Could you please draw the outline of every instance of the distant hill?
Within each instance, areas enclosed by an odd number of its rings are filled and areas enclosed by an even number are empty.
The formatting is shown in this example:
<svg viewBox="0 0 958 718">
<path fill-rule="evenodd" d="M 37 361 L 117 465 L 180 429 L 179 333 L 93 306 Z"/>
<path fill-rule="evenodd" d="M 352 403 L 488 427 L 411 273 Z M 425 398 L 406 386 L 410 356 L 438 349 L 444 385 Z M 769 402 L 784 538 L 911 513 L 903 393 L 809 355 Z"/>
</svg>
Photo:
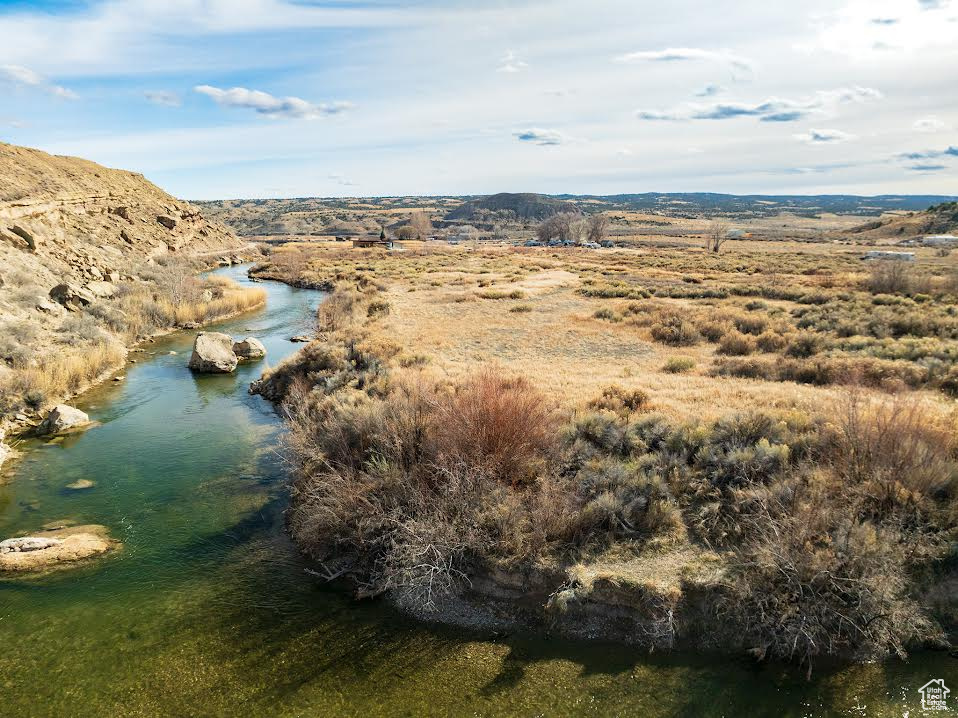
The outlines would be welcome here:
<svg viewBox="0 0 958 718">
<path fill-rule="evenodd" d="M 471 221 L 482 219 L 485 213 L 512 212 L 517 220 L 534 220 L 539 221 L 564 211 L 579 212 L 578 206 L 573 202 L 533 193 L 500 193 L 468 200 L 446 215 L 446 219 Z"/>
<path fill-rule="evenodd" d="M 862 239 L 905 239 L 927 234 L 958 234 L 958 202 L 952 201 L 933 206 L 924 211 L 884 218 L 863 224 L 846 232 Z"/>
<path fill-rule="evenodd" d="M 51 155 L 38 150 L 0 143 L 0 269 L 21 268 L 36 280 L 42 279 L 51 287 L 59 281 L 81 281 L 91 266 L 116 269 L 134 260 L 160 256 L 168 253 L 193 254 L 235 249 L 243 245 L 230 230 L 221 224 L 207 220 L 195 206 L 171 196 L 137 173 L 105 167 L 84 159 Z"/>
<path fill-rule="evenodd" d="M 784 213 L 813 217 L 824 213 L 850 215 L 877 216 L 890 211 L 921 211 L 932 205 L 958 200 L 956 196 L 928 195 L 891 195 L 869 196 L 845 195 L 738 195 L 711 193 L 653 193 L 638 194 L 596 195 L 556 195 L 556 198 L 577 202 L 596 201 L 608 204 L 610 209 L 651 212 L 671 216 L 727 216 L 741 219 L 773 216 Z"/>
</svg>

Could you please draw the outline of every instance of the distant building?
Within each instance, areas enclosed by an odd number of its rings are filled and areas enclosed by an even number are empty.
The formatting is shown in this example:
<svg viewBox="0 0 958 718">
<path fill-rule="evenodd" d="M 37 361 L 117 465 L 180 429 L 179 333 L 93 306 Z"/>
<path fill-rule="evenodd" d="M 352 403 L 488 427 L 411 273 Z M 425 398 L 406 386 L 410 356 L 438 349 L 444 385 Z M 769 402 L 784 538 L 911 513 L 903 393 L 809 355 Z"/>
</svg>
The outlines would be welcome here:
<svg viewBox="0 0 958 718">
<path fill-rule="evenodd" d="M 927 235 L 922 238 L 922 243 L 926 246 L 950 246 L 958 244 L 958 236 L 950 234 L 938 234 L 936 235 Z"/>
<path fill-rule="evenodd" d="M 389 239 L 383 239 L 376 237 L 367 237 L 353 240 L 352 243 L 353 248 L 374 248 L 393 249 L 394 245 L 393 241 Z"/>
<path fill-rule="evenodd" d="M 915 260 L 915 254 L 911 252 L 879 251 L 868 251 L 862 256 L 862 260 L 886 260 L 911 262 Z"/>
</svg>

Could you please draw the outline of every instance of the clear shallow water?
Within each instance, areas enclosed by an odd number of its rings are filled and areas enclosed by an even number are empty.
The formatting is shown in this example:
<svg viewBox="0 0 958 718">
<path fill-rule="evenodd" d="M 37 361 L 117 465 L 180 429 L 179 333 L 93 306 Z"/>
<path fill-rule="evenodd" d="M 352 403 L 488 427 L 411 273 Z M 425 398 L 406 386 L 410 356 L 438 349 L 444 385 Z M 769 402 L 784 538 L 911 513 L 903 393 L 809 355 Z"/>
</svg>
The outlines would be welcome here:
<svg viewBox="0 0 958 718">
<path fill-rule="evenodd" d="M 918 687 L 939 676 L 958 692 L 958 661 L 943 654 L 921 653 L 908 662 L 820 671 L 808 682 L 802 671 L 716 656 L 648 656 L 623 646 L 580 643 L 521 635 L 494 638 L 408 621 L 378 602 L 355 602 L 312 579 L 281 529 L 286 468 L 276 449 L 282 426 L 269 404 L 247 393 L 248 384 L 268 365 L 297 350 L 287 339 L 309 328 L 320 293 L 267 282 L 268 306 L 216 326 L 235 336 L 257 335 L 268 346 L 268 361 L 242 365 L 233 376 L 193 376 L 186 367 L 193 333 L 177 333 L 144 347 L 154 354 L 133 354 L 124 383 L 103 385 L 76 403 L 102 425 L 56 444 L 33 443 L 10 483 L 0 487 L 0 538 L 62 520 L 105 524 L 125 545 L 120 553 L 90 566 L 33 580 L 0 580 L 0 716 L 396 716 L 543 715 L 700 716 L 921 715 Z M 97 483 L 90 491 L 70 492 L 64 485 L 85 477 Z M 245 282 L 245 267 L 222 271 Z"/>
</svg>

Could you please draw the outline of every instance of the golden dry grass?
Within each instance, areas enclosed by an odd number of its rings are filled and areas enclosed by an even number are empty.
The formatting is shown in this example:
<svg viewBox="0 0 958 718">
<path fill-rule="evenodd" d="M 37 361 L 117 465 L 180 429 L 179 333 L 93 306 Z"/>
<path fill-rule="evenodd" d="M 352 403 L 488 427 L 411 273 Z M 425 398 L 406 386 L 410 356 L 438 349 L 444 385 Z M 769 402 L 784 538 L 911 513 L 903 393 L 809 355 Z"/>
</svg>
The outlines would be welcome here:
<svg viewBox="0 0 958 718">
<path fill-rule="evenodd" d="M 581 290 L 608 287 L 656 291 L 655 298 L 639 300 L 645 310 L 676 312 L 681 317 L 706 317 L 714 311 L 745 315 L 750 297 L 727 293 L 715 299 L 694 294 L 714 287 L 735 292 L 785 288 L 797 294 L 856 292 L 867 275 L 860 259 L 862 248 L 821 243 L 740 241 L 718 255 L 707 254 L 690 238 L 680 248 L 649 246 L 609 251 L 450 247 L 425 244 L 397 253 L 290 244 L 273 252 L 273 277 L 295 276 L 334 282 L 359 275 L 370 277 L 380 286 L 391 312 L 373 323 L 373 340 L 400 346 L 399 363 L 457 380 L 469 376 L 478 364 L 496 364 L 531 379 L 540 389 L 568 405 L 582 405 L 611 384 L 646 390 L 656 408 L 682 418 L 716 418 L 731 411 L 760 408 L 821 412 L 841 394 L 841 388 L 711 375 L 717 355 L 718 344 L 703 341 L 691 346 L 670 346 L 653 340 L 645 320 L 605 321 L 594 316 L 600 308 L 621 316 L 632 300 L 586 297 Z M 802 305 L 791 299 L 763 299 L 764 309 L 753 313 L 776 325 Z M 919 251 L 921 266 L 941 281 L 954 269 L 954 260 Z M 923 402 L 942 411 L 950 411 L 950 402 L 938 392 L 917 392 Z M 694 367 L 682 373 L 665 371 L 669 361 L 678 357 L 694 360 Z"/>
<path fill-rule="evenodd" d="M 230 280 L 214 277 L 196 285 L 201 290 L 205 287 L 215 294 L 209 301 L 195 299 L 196 293 L 177 301 L 144 285 L 134 288 L 107 306 L 108 310 L 95 319 L 89 315 L 77 315 L 97 325 L 100 329 L 94 340 L 73 340 L 67 335 L 65 343 L 48 348 L 43 355 L 37 355 L 29 365 L 6 372 L 0 385 L 0 404 L 10 408 L 25 403 L 36 408 L 79 393 L 107 373 L 121 366 L 126 356 L 125 344 L 132 344 L 150 334 L 180 326 L 198 325 L 225 318 L 264 305 L 267 293 L 262 288 L 243 288 Z"/>
<path fill-rule="evenodd" d="M 83 389 L 103 374 L 114 369 L 123 362 L 126 356 L 126 349 L 113 341 L 79 350 L 61 350 L 46 357 L 39 364 L 16 372 L 12 378 L 12 390 L 32 401 L 34 396 L 48 398 L 72 395 Z"/>
</svg>

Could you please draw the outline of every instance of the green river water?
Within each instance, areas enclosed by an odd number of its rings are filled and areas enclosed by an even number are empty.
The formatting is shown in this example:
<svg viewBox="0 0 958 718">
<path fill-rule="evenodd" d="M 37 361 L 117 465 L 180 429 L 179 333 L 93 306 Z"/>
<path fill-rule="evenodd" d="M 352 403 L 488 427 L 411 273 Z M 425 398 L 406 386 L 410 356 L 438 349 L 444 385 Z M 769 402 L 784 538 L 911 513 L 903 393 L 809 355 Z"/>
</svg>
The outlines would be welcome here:
<svg viewBox="0 0 958 718">
<path fill-rule="evenodd" d="M 0 716 L 580 716 L 921 716 L 919 686 L 938 677 L 958 692 L 958 661 L 942 653 L 919 653 L 906 662 L 818 670 L 809 681 L 802 670 L 719 656 L 651 656 L 624 646 L 576 642 L 521 634 L 494 637 L 410 621 L 377 601 L 356 602 L 312 578 L 283 531 L 286 466 L 277 450 L 282 424 L 268 403 L 247 393 L 248 382 L 298 347 L 287 338 L 309 329 L 320 293 L 267 282 L 268 306 L 216 326 L 235 336 L 255 335 L 266 343 L 269 358 L 226 376 L 193 376 L 186 366 L 193 334 L 177 333 L 158 340 L 124 370 L 126 381 L 101 385 L 76 403 L 102 424 L 80 435 L 49 444 L 33 441 L 0 490 L 0 539 L 63 520 L 107 525 L 124 549 L 100 562 L 36 579 L 0 579 Z M 69 492 L 64 485 L 85 477 L 97 483 L 91 490 Z M 245 283 L 245 267 L 220 271 Z"/>
</svg>

